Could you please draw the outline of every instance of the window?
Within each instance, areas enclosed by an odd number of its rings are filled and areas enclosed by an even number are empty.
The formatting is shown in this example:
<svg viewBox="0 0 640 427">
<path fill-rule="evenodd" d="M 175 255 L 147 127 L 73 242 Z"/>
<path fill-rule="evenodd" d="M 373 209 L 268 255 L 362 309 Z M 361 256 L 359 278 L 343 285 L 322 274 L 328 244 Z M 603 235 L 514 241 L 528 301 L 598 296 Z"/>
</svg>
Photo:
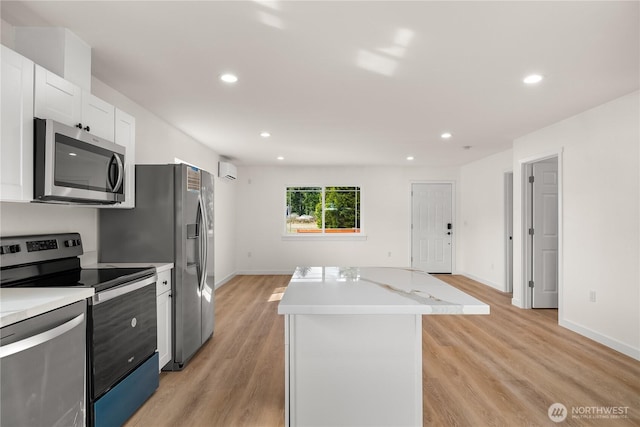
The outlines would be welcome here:
<svg viewBox="0 0 640 427">
<path fill-rule="evenodd" d="M 360 187 L 288 187 L 286 194 L 286 234 L 318 233 L 322 234 L 335 233 L 360 233 Z"/>
</svg>

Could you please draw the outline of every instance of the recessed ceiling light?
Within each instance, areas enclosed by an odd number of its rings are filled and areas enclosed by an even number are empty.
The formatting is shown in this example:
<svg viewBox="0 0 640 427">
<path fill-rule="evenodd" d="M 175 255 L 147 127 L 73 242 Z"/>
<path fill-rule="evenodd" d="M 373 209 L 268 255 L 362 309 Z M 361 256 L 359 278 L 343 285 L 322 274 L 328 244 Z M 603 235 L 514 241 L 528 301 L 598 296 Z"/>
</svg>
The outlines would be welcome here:
<svg viewBox="0 0 640 427">
<path fill-rule="evenodd" d="M 236 75 L 228 73 L 227 73 L 220 76 L 220 80 L 221 80 L 226 83 L 234 83 L 238 81 L 238 77 Z"/>
<path fill-rule="evenodd" d="M 268 132 L 265 131 L 260 133 L 260 136 L 264 138 L 268 138 L 272 135 Z"/>
<path fill-rule="evenodd" d="M 533 74 L 526 76 L 523 80 L 524 83 L 530 85 L 536 84 L 542 81 L 543 80 L 543 76 L 538 74 Z"/>
<path fill-rule="evenodd" d="M 279 156 L 278 155 L 277 160 L 284 160 L 284 157 L 283 156 Z"/>
<path fill-rule="evenodd" d="M 71 152 L 67 155 L 72 156 L 77 156 L 77 154 L 73 152 Z"/>
<path fill-rule="evenodd" d="M 406 160 L 410 161 L 414 160 L 414 157 L 412 156 L 408 156 L 407 155 Z"/>
<path fill-rule="evenodd" d="M 441 134 L 441 138 L 444 139 L 448 139 L 452 137 L 452 134 L 449 132 L 445 132 Z"/>
</svg>

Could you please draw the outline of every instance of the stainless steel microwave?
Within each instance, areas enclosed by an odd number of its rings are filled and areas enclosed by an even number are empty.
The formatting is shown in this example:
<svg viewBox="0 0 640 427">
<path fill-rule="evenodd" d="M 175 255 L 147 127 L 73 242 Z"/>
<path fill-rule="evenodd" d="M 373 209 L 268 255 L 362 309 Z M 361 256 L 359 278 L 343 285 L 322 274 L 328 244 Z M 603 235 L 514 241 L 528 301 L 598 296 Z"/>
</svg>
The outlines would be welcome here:
<svg viewBox="0 0 640 427">
<path fill-rule="evenodd" d="M 125 170 L 124 166 L 126 151 L 125 147 L 91 134 L 79 128 L 74 128 L 49 119 L 34 118 L 34 200 L 46 202 L 65 202 L 95 204 L 113 204 L 125 201 Z"/>
</svg>

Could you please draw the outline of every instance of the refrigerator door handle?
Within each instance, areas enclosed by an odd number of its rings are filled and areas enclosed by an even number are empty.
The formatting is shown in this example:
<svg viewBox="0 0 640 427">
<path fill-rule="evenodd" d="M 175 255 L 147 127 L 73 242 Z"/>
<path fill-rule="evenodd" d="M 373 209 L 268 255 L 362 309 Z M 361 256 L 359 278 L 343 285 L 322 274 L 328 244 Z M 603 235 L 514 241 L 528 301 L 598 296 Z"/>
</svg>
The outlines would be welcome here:
<svg viewBox="0 0 640 427">
<path fill-rule="evenodd" d="M 198 212 L 199 218 L 198 222 L 199 230 L 199 270 L 200 274 L 199 281 L 199 288 L 201 292 L 203 290 L 206 282 L 207 273 L 206 269 L 208 252 L 208 240 L 207 242 L 208 230 L 202 197 L 200 195 L 198 203 Z"/>
</svg>

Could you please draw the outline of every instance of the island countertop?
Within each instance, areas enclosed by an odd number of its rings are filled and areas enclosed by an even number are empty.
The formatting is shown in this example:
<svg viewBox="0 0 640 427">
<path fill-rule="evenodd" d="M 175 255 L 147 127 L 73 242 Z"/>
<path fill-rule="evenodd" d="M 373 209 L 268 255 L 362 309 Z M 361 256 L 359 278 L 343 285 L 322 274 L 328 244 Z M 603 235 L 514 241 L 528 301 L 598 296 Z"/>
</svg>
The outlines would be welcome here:
<svg viewBox="0 0 640 427">
<path fill-rule="evenodd" d="M 422 271 L 405 268 L 377 267 L 297 267 L 278 307 L 278 314 L 409 314 L 424 315 L 443 314 L 456 315 L 490 314 L 490 306 Z"/>
</svg>

